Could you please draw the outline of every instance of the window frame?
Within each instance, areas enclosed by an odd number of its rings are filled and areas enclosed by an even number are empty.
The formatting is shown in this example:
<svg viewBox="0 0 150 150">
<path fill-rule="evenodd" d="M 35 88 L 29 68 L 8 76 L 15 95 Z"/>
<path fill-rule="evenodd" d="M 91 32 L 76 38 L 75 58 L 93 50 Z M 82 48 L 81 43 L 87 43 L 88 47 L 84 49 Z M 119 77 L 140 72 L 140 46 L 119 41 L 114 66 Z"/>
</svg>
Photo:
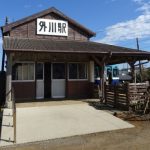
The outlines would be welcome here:
<svg viewBox="0 0 150 150">
<path fill-rule="evenodd" d="M 13 80 L 12 78 L 12 82 L 34 82 L 35 80 L 35 62 L 31 61 L 16 61 L 16 63 L 15 61 L 13 65 L 17 63 L 24 64 L 33 64 L 34 68 L 34 75 L 33 80 L 23 80 L 23 66 L 21 70 L 22 72 L 22 80 L 15 80 L 17 79 Z M 13 66 L 12 65 L 12 67 L 13 67 Z"/>
<path fill-rule="evenodd" d="M 67 76 L 68 81 L 88 81 L 88 71 L 89 67 L 88 66 L 88 62 L 68 62 L 67 67 L 68 73 L 67 74 L 68 78 Z M 78 79 L 80 78 L 76 79 L 70 79 L 69 76 L 69 70 L 70 72 L 69 68 L 69 64 L 80 64 L 85 64 L 86 78 L 84 79 Z M 77 77 L 79 77 L 79 72 L 78 74 L 79 69 L 78 71 L 78 65 L 77 65 Z"/>
</svg>

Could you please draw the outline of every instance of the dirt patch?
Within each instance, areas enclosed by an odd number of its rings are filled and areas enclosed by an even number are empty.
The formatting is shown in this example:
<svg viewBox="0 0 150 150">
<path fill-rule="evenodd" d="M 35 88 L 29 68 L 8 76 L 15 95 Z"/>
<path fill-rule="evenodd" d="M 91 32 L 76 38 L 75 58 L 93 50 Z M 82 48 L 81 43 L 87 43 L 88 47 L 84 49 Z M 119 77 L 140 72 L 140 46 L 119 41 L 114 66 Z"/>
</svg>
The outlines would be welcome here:
<svg viewBox="0 0 150 150">
<path fill-rule="evenodd" d="M 51 150 L 49 149 L 56 150 L 105 150 L 130 150 L 128 149 L 137 150 L 149 150 L 150 148 L 150 128 L 149 130 L 150 125 L 150 121 L 137 121 L 132 122 L 132 120 L 130 123 L 134 124 L 135 128 L 130 129 L 126 129 L 108 132 L 99 133 L 72 137 L 66 138 L 57 139 L 31 143 L 19 145 L 14 146 L 10 147 L 1 148 L 1 150 Z"/>
</svg>

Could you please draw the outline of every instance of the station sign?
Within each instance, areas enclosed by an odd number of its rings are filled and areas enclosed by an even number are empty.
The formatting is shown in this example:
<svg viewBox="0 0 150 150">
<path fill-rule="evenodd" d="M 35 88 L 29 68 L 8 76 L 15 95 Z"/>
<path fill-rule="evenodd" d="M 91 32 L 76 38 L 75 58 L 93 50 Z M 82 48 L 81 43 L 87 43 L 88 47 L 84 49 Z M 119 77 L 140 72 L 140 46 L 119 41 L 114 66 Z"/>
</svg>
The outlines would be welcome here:
<svg viewBox="0 0 150 150">
<path fill-rule="evenodd" d="M 48 19 L 38 18 L 37 21 L 37 34 L 40 35 L 47 35 L 62 36 L 68 36 L 68 22 L 66 21 L 58 20 Z"/>
</svg>

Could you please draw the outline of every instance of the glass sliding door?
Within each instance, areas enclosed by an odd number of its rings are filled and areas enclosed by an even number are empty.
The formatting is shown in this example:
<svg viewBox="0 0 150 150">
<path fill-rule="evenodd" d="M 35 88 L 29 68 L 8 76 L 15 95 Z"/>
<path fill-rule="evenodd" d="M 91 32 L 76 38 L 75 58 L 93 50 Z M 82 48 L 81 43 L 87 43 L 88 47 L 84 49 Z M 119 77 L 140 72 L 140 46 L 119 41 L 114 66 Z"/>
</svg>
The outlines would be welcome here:
<svg viewBox="0 0 150 150">
<path fill-rule="evenodd" d="M 44 67 L 43 63 L 37 63 L 36 66 L 36 98 L 39 99 L 43 99 L 44 97 Z"/>
<path fill-rule="evenodd" d="M 66 85 L 65 74 L 65 64 L 63 63 L 52 63 L 52 92 L 51 92 L 52 94 L 52 98 L 64 98 L 65 96 L 65 89 Z"/>
</svg>

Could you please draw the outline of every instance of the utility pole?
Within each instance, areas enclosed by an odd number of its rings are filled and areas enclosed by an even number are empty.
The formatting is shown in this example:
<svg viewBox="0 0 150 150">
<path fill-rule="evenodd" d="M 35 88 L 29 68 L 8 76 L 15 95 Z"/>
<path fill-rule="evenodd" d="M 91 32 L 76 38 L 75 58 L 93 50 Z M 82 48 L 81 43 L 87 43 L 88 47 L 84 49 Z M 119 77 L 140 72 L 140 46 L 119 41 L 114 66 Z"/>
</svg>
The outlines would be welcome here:
<svg viewBox="0 0 150 150">
<path fill-rule="evenodd" d="M 2 60 L 1 71 L 4 71 L 5 59 L 5 53 L 3 48 L 3 51 Z M 5 24 L 6 26 L 8 23 L 8 17 L 6 15 Z M 3 35 L 2 36 L 3 38 Z"/>
<path fill-rule="evenodd" d="M 142 72 L 141 61 L 139 59 L 139 63 L 140 75 L 140 81 L 142 82 L 143 81 L 142 76 Z M 139 52 L 139 39 L 137 38 L 136 37 L 137 49 Z"/>
</svg>

